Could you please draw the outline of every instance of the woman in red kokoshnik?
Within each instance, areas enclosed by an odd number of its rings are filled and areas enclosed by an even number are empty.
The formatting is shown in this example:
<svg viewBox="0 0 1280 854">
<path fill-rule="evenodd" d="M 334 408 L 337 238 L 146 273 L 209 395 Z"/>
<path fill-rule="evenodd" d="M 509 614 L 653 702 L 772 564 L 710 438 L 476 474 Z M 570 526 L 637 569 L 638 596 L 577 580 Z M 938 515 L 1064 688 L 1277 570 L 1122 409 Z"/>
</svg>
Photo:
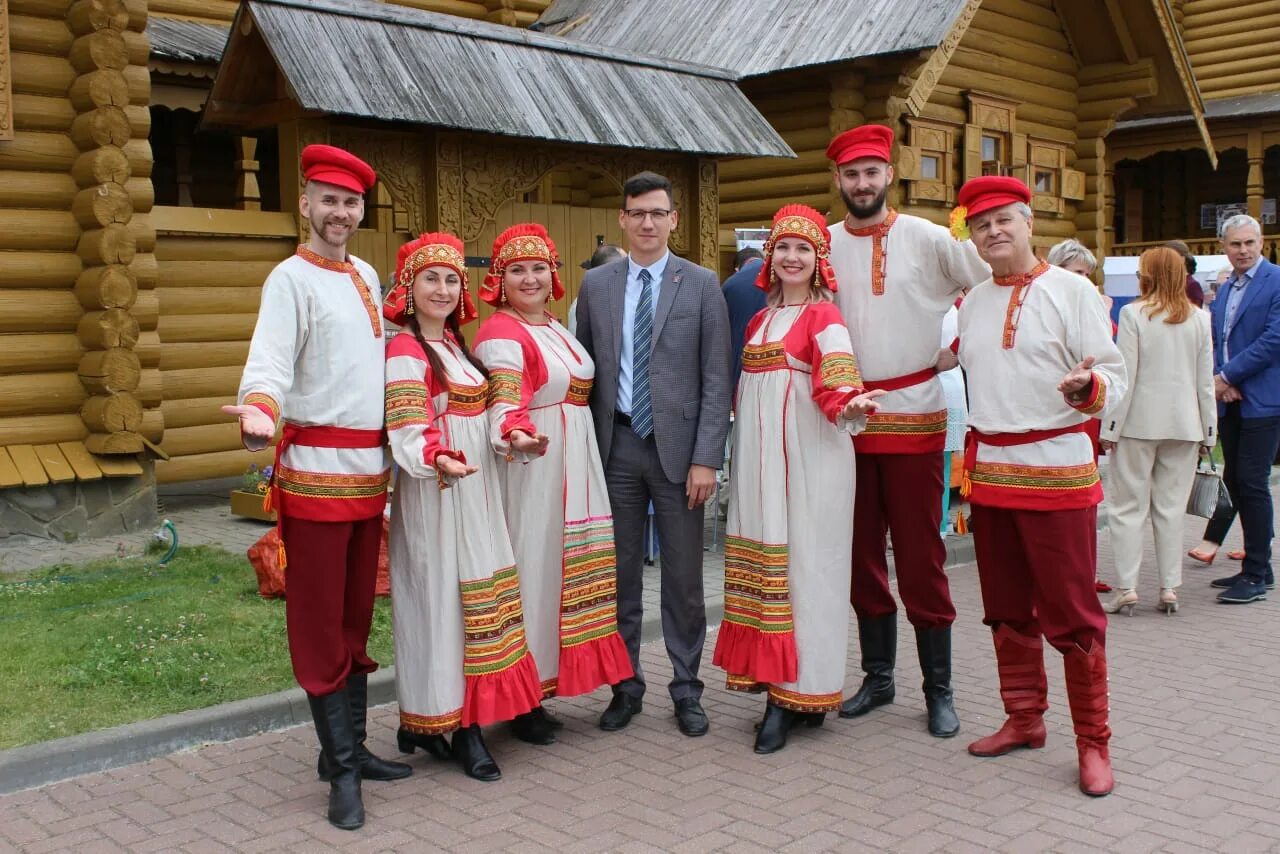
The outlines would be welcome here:
<svg viewBox="0 0 1280 854">
<path fill-rule="evenodd" d="M 402 472 L 394 492 L 390 547 L 400 725 L 397 742 L 404 753 L 421 747 L 440 759 L 451 755 L 443 734 L 453 732 L 452 751 L 469 777 L 490 782 L 502 776 L 482 738 L 481 727 L 533 712 L 541 703 L 536 667 L 526 644 L 519 582 L 500 499 L 498 469 L 489 447 L 486 405 L 490 388 L 485 368 L 469 352 L 459 327 L 478 317 L 467 289 L 463 244 L 453 234 L 423 234 L 400 249 L 394 287 L 384 302 L 384 316 L 404 329 L 387 346 L 385 392 L 387 430 L 393 455 Z"/>
<path fill-rule="evenodd" d="M 827 712 L 839 709 L 846 662 L 852 528 L 851 515 L 827 512 L 828 507 L 852 507 L 855 480 L 854 450 L 849 437 L 862 429 L 880 391 L 864 393 L 847 327 L 831 296 L 838 286 L 828 260 L 830 237 L 822 215 L 803 205 L 788 205 L 776 213 L 757 285 L 768 292 L 768 304 L 748 325 L 735 411 L 734 464 L 726 532 L 725 615 L 714 652 L 714 663 L 726 670 L 730 689 L 768 692 L 768 701 L 753 749 L 769 754 L 785 746 L 788 731 L 799 719 L 818 727 Z"/>
<path fill-rule="evenodd" d="M 491 267 L 479 296 L 498 310 L 480 326 L 474 351 L 490 372 L 490 438 L 493 449 L 509 463 L 502 473 L 504 506 L 520 579 L 527 641 L 537 666 L 543 696 L 577 696 L 631 677 L 633 670 L 617 628 L 616 562 L 612 516 L 588 401 L 596 365 L 577 339 L 546 310 L 548 300 L 564 298 L 555 246 L 543 225 L 528 223 L 509 227 L 493 243 Z M 516 737 L 533 744 L 551 744 L 558 722 L 538 708 L 514 721 Z"/>
</svg>

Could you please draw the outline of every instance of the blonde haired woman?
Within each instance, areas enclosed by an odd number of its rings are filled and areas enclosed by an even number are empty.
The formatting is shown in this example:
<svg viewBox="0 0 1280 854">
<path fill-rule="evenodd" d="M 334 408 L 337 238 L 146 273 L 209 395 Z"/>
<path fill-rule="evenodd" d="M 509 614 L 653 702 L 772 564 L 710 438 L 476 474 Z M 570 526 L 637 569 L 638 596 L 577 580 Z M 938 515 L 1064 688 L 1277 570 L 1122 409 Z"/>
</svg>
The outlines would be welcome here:
<svg viewBox="0 0 1280 854">
<path fill-rule="evenodd" d="M 1176 589 L 1180 586 L 1184 506 L 1191 487 L 1199 446 L 1211 447 L 1216 441 L 1217 406 L 1214 398 L 1212 341 L 1209 320 L 1186 296 L 1184 261 L 1175 250 L 1161 246 L 1144 252 L 1139 261 L 1140 298 L 1121 309 L 1117 344 L 1125 360 L 1131 392 L 1102 426 L 1101 442 L 1112 454 L 1110 529 L 1118 581 L 1115 598 L 1103 607 L 1109 613 L 1132 612 L 1139 598 L 1137 588 L 1142 551 L 1142 531 L 1149 515 L 1152 524 L 1160 588 L 1157 608 L 1170 615 L 1178 610 Z"/>
</svg>

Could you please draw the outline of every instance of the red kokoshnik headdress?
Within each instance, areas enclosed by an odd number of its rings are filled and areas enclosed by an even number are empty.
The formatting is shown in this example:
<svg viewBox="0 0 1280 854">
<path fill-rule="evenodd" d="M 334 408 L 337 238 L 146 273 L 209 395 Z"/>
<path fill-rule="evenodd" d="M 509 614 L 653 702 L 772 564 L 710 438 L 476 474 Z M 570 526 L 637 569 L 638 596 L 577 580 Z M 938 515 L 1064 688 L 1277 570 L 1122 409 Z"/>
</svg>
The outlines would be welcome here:
<svg viewBox="0 0 1280 854">
<path fill-rule="evenodd" d="M 823 215 L 811 207 L 800 204 L 793 204 L 782 207 L 775 215 L 770 235 L 764 246 L 765 259 L 756 280 L 757 287 L 767 291 L 770 286 L 774 247 L 779 240 L 785 237 L 797 237 L 805 240 L 813 246 L 817 256 L 815 266 L 815 284 L 825 287 L 834 293 L 838 288 L 834 271 L 829 262 L 830 246 L 830 234 Z"/>
<path fill-rule="evenodd" d="M 480 290 L 480 298 L 491 305 L 498 306 L 503 302 L 502 280 L 508 265 L 520 261 L 544 261 L 551 267 L 551 299 L 559 300 L 564 297 L 565 291 L 558 273 L 560 261 L 555 244 L 544 226 L 536 223 L 521 223 L 509 227 L 496 238 L 492 248 L 490 269 Z"/>
<path fill-rule="evenodd" d="M 416 239 L 401 246 L 399 250 L 394 285 L 383 301 L 383 316 L 401 327 L 414 312 L 412 286 L 414 279 L 422 270 L 432 267 L 446 267 L 457 272 L 462 281 L 460 300 L 455 312 L 460 326 L 477 319 L 478 314 L 469 290 L 463 242 L 454 235 L 442 232 L 423 234 Z"/>
</svg>

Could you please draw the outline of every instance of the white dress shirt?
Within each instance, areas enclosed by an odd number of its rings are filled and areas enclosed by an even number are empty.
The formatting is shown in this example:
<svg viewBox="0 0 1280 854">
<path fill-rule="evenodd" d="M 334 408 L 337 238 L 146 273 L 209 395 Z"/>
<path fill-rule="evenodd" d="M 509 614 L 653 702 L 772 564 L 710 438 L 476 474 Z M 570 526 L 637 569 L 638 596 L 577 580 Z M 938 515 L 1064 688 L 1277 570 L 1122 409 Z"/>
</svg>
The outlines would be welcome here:
<svg viewBox="0 0 1280 854">
<path fill-rule="evenodd" d="M 624 295 L 624 309 L 619 363 L 617 402 L 617 411 L 630 415 L 632 406 L 633 331 L 636 313 L 640 300 L 642 289 L 639 272 L 647 269 L 651 277 L 651 310 L 655 317 L 662 278 L 670 256 L 669 250 L 659 260 L 644 268 L 633 260 L 628 259 L 628 270 Z"/>
</svg>

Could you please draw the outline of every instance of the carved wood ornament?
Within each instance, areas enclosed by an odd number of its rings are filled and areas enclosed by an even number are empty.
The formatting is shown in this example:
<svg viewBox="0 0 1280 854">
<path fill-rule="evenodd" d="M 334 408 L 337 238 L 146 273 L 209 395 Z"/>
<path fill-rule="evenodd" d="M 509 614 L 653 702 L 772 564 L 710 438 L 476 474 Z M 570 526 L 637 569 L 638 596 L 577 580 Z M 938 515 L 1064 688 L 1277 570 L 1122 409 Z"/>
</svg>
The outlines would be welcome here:
<svg viewBox="0 0 1280 854">
<path fill-rule="evenodd" d="M 14 123 L 11 61 L 9 47 L 8 0 L 0 0 L 0 141 L 14 140 Z"/>
</svg>

